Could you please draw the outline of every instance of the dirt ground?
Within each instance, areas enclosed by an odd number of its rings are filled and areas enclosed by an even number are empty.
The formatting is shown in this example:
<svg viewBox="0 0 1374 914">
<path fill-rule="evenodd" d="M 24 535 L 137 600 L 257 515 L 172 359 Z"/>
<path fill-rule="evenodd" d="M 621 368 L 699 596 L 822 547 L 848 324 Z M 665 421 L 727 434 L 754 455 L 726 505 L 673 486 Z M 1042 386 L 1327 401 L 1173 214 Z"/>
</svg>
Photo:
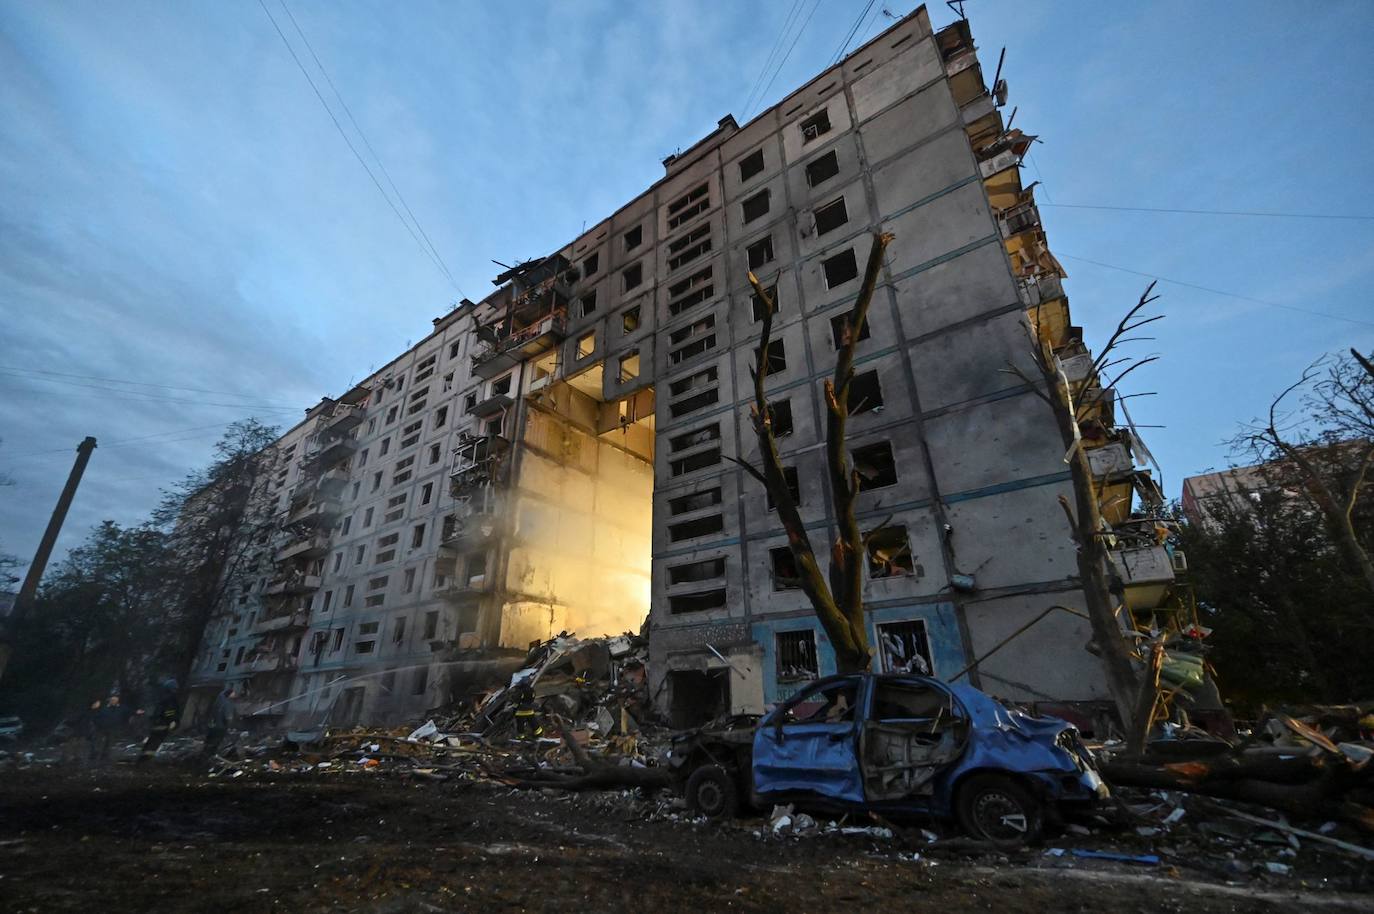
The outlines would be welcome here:
<svg viewBox="0 0 1374 914">
<path fill-rule="evenodd" d="M 0 911 L 431 912 L 574 911 L 578 912 L 759 911 L 813 912 L 896 911 L 1096 912 L 1374 910 L 1374 896 L 1325 890 L 1296 878 L 1236 885 L 1173 866 L 1144 868 L 1046 857 L 1040 848 L 1010 859 L 915 856 L 901 835 L 889 842 L 865 836 L 774 839 L 763 821 L 717 825 L 665 819 L 651 821 L 621 794 L 522 794 L 486 783 L 417 781 L 359 774 L 220 779 L 163 768 L 78 772 L 38 767 L 0 772 Z"/>
</svg>

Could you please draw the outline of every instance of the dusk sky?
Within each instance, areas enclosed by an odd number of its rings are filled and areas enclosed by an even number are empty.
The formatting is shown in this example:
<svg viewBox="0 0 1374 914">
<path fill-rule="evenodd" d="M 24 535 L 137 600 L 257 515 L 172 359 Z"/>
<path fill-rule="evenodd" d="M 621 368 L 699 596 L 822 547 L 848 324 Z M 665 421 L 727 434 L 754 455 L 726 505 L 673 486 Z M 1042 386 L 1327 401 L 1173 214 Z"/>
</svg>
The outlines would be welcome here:
<svg viewBox="0 0 1374 914">
<path fill-rule="evenodd" d="M 552 252 L 662 176 L 661 158 L 700 139 L 728 112 L 743 123 L 832 61 L 867 0 L 801 0 L 791 31 L 806 26 L 758 105 L 744 105 L 792 8 L 791 2 L 287 3 L 300 28 L 452 275 L 456 288 L 412 238 L 347 146 L 259 2 L 0 2 L 0 469 L 15 485 L 0 489 L 0 550 L 29 559 L 83 436 L 100 439 L 59 547 L 59 556 L 102 518 L 138 523 L 168 485 L 205 462 L 224 425 L 248 415 L 287 427 L 323 395 L 334 395 L 420 338 L 459 296 L 485 296 L 496 266 Z M 1002 46 L 1016 126 L 1041 137 L 1022 172 L 1035 181 L 1051 246 L 1066 268 L 1072 312 L 1095 348 L 1154 276 L 1164 319 L 1134 352 L 1163 356 L 1124 384 L 1131 415 L 1144 431 L 1174 497 L 1183 477 L 1228 463 L 1226 440 L 1321 353 L 1374 345 L 1373 107 L 1368 87 L 1374 23 L 1369 2 L 1100 4 L 968 1 L 965 6 L 989 72 Z M 263 0 L 364 157 L 368 154 L 279 0 Z M 1152 213 L 1078 207 L 1125 207 L 1321 215 L 1329 218 Z M 851 47 L 892 23 L 876 1 Z M 955 16 L 939 1 L 928 8 L 937 29 Z M 896 17 L 912 5 L 887 2 Z"/>
</svg>

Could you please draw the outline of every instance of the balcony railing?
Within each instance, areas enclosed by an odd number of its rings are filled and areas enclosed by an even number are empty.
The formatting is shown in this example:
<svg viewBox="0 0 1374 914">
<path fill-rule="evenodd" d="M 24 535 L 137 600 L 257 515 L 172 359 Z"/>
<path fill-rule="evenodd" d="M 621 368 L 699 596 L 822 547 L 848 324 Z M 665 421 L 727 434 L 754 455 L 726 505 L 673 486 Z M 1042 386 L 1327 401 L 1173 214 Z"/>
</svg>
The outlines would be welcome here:
<svg viewBox="0 0 1374 914">
<path fill-rule="evenodd" d="M 319 575 L 294 575 L 284 578 L 280 578 L 269 583 L 263 592 L 268 596 L 277 596 L 308 593 L 314 592 L 321 586 L 322 580 Z"/>
<path fill-rule="evenodd" d="M 548 313 L 502 338 L 485 350 L 473 355 L 473 373 L 479 377 L 489 379 L 526 358 L 545 352 L 567 337 L 567 317 L 565 309 L 559 308 Z"/>
<path fill-rule="evenodd" d="M 282 562 L 295 558 L 321 557 L 329 551 L 329 539 L 324 536 L 315 535 L 307 537 L 299 537 L 290 541 L 278 549 L 274 554 L 275 561 Z"/>
<path fill-rule="evenodd" d="M 487 574 L 479 574 L 465 577 L 461 576 L 442 587 L 435 590 L 434 595 L 443 599 L 460 599 L 479 595 L 491 591 L 491 580 Z"/>
<path fill-rule="evenodd" d="M 344 489 L 349 479 L 349 475 L 347 471 L 340 469 L 332 469 L 319 475 L 316 488 L 317 492 L 326 497 L 336 495 Z"/>
<path fill-rule="evenodd" d="M 1169 587 L 1175 580 L 1173 560 L 1165 546 L 1132 547 L 1111 551 L 1110 556 L 1115 569 L 1125 586 L 1125 603 L 1132 610 L 1145 610 L 1159 606 Z"/>
<path fill-rule="evenodd" d="M 341 434 L 350 430 L 360 424 L 363 418 L 364 409 L 358 405 L 337 404 L 330 415 L 326 419 L 323 424 L 325 429 L 336 434 Z"/>
<path fill-rule="evenodd" d="M 339 506 L 337 502 L 330 499 L 304 502 L 298 505 L 293 503 L 292 509 L 286 518 L 286 524 L 291 525 L 302 523 L 322 523 L 330 520 L 339 513 Z"/>
</svg>

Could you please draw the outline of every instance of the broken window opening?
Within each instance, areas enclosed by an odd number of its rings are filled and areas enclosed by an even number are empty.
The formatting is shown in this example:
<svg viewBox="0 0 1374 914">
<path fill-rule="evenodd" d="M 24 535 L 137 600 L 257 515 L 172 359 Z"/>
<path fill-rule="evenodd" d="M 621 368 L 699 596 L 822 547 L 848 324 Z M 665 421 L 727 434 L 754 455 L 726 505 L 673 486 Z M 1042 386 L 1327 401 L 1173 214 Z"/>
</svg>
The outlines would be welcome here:
<svg viewBox="0 0 1374 914">
<path fill-rule="evenodd" d="M 870 577 L 874 579 L 911 575 L 915 572 L 914 558 L 911 552 L 906 527 L 886 527 L 869 536 L 867 551 Z"/>
<path fill-rule="evenodd" d="M 701 427 L 692 431 L 669 438 L 670 451 L 676 452 L 688 449 L 703 444 L 719 440 L 721 435 L 719 422 Z"/>
<path fill-rule="evenodd" d="M 720 487 L 716 487 L 691 494 L 668 499 L 668 506 L 670 515 L 675 516 L 721 504 L 722 498 L 722 491 Z"/>
<path fill-rule="evenodd" d="M 597 306 L 597 294 L 596 290 L 592 290 L 581 297 L 580 301 L 581 314 L 584 318 L 595 313 Z"/>
<path fill-rule="evenodd" d="M 852 454 L 853 468 L 859 479 L 859 492 L 895 485 L 898 479 L 891 442 L 883 441 L 855 449 Z"/>
<path fill-rule="evenodd" d="M 840 227 L 848 222 L 848 216 L 844 198 L 842 197 L 814 210 L 814 218 L 817 237 L 826 234 Z"/>
<path fill-rule="evenodd" d="M 670 230 L 676 228 L 695 216 L 709 208 L 708 183 L 703 183 L 669 204 L 667 211 L 667 225 Z"/>
<path fill-rule="evenodd" d="M 800 498 L 799 479 L 797 470 L 795 466 L 783 467 L 784 482 L 794 505 L 800 507 L 802 503 Z M 767 507 L 770 512 L 777 509 L 771 491 L 767 495 Z"/>
<path fill-rule="evenodd" d="M 833 345 L 836 350 L 840 349 L 846 342 L 850 330 L 854 312 L 850 311 L 835 317 L 831 319 Z M 866 317 L 863 325 L 859 330 L 858 341 L 862 341 L 870 338 L 870 322 Z"/>
<path fill-rule="evenodd" d="M 790 546 L 781 546 L 768 551 L 772 577 L 772 589 L 776 592 L 787 590 L 799 589 L 801 584 L 800 577 L 800 571 Z"/>
<path fill-rule="evenodd" d="M 669 583 L 673 585 L 698 581 L 718 579 L 723 577 L 725 573 L 725 561 L 724 557 L 719 557 L 676 566 L 669 566 L 668 571 Z"/>
<path fill-rule="evenodd" d="M 668 527 L 670 540 L 675 542 L 721 532 L 723 528 L 723 515 L 716 514 L 675 524 Z"/>
<path fill-rule="evenodd" d="M 884 672 L 930 675 L 933 669 L 931 659 L 929 639 L 925 621 L 920 618 L 899 622 L 876 625 L 882 668 Z"/>
<path fill-rule="evenodd" d="M 596 273 L 599 267 L 599 251 L 591 254 L 582 261 L 582 271 L 584 277 L 590 277 Z"/>
<path fill-rule="evenodd" d="M 749 245 L 746 249 L 747 261 L 750 270 L 755 270 L 773 261 L 775 257 L 771 235 Z"/>
<path fill-rule="evenodd" d="M 823 261 L 822 265 L 827 289 L 832 289 L 854 279 L 858 276 L 857 262 L 854 250 L 851 248 Z"/>
<path fill-rule="evenodd" d="M 815 633 L 810 629 L 796 631 L 780 632 L 776 633 L 776 674 L 778 682 L 797 682 L 817 679 L 820 674 L 816 652 Z"/>
<path fill-rule="evenodd" d="M 643 280 L 643 269 L 642 264 L 638 263 L 629 267 L 622 271 L 623 287 L 624 291 L 628 291 L 639 286 Z"/>
<path fill-rule="evenodd" d="M 770 208 L 770 191 L 766 188 L 741 202 L 743 223 L 747 224 L 766 215 Z"/>
<path fill-rule="evenodd" d="M 812 142 L 832 130 L 827 108 L 801 122 L 800 127 L 804 144 Z"/>
<path fill-rule="evenodd" d="M 767 374 L 773 375 L 786 370 L 787 364 L 784 341 L 777 339 L 769 340 L 766 355 L 767 360 L 766 364 Z M 759 363 L 759 352 L 756 350 L 754 366 L 757 370 Z"/>
<path fill-rule="evenodd" d="M 642 241 L 642 226 L 636 226 L 623 234 L 624 251 L 628 252 L 639 246 Z"/>
<path fill-rule="evenodd" d="M 851 416 L 879 409 L 883 406 L 883 396 L 877 370 L 873 370 L 855 375 L 850 382 L 848 401 L 848 411 Z"/>
<path fill-rule="evenodd" d="M 768 409 L 773 436 L 775 439 L 790 435 L 793 431 L 793 423 L 790 399 L 786 399 L 768 404 Z"/>
<path fill-rule="evenodd" d="M 622 315 L 622 327 L 623 333 L 628 334 L 638 330 L 640 326 L 641 314 L 641 306 L 637 305 L 626 310 Z"/>
<path fill-rule="evenodd" d="M 751 297 L 752 318 L 754 322 L 761 322 L 766 314 L 763 297 L 756 292 Z M 780 312 L 780 303 L 777 296 L 777 285 L 775 284 L 764 289 L 773 305 L 775 319 Z"/>
<path fill-rule="evenodd" d="M 674 477 L 718 465 L 721 461 L 721 451 L 717 449 L 711 449 L 670 461 L 670 475 Z"/>
<path fill-rule="evenodd" d="M 741 159 L 738 166 L 739 170 L 739 179 L 742 184 L 765 170 L 765 160 L 763 150 L 759 149 Z"/>
<path fill-rule="evenodd" d="M 640 374 L 640 356 L 638 350 L 633 350 L 619 357 L 619 382 L 623 384 L 638 378 Z"/>
<path fill-rule="evenodd" d="M 672 595 L 668 597 L 670 613 L 675 615 L 680 614 L 701 612 L 726 607 L 726 591 L 722 588 L 688 594 Z"/>
<path fill-rule="evenodd" d="M 582 359 L 592 355 L 595 350 L 595 332 L 591 331 L 578 338 L 576 344 L 576 355 L 578 359 Z"/>
<path fill-rule="evenodd" d="M 805 168 L 805 173 L 808 186 L 814 187 L 833 177 L 838 174 L 840 170 L 836 150 L 831 151 L 809 163 Z"/>
</svg>

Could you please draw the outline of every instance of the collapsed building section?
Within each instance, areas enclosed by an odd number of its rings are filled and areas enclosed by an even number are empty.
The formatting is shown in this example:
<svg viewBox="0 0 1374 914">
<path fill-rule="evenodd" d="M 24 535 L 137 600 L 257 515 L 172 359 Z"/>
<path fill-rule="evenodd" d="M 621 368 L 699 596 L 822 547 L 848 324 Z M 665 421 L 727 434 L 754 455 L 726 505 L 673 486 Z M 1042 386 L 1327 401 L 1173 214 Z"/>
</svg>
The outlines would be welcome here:
<svg viewBox="0 0 1374 914">
<path fill-rule="evenodd" d="M 834 654 L 798 585 L 783 529 L 764 490 L 735 461 L 757 459 L 748 416 L 762 311 L 747 278 L 755 272 L 778 303 L 765 383 L 786 477 L 815 541 L 833 540 L 822 399 L 875 230 L 894 235 L 856 355 L 847 445 L 861 481 L 857 515 L 870 537 L 864 594 L 877 670 L 928 670 L 1016 700 L 1096 707 L 1107 697 L 1084 617 L 1047 607 L 1083 608 L 1070 531 L 1057 501 L 1072 485 L 1054 415 L 1007 366 L 1030 367 L 1036 339 L 1046 340 L 1073 384 L 1126 599 L 1143 626 L 1178 605 L 1174 557 L 1159 531 L 1157 486 L 1134 462 L 1143 451 L 1113 390 L 1102 387 L 1069 309 L 1020 161 L 1034 138 L 1003 124 L 1004 80 L 987 85 L 965 20 L 935 34 L 922 7 L 743 126 L 727 115 L 709 136 L 665 160 L 662 180 L 558 251 L 505 270 L 492 294 L 435 320 L 433 333 L 338 401 L 325 401 L 276 445 L 283 469 L 272 494 L 282 529 L 264 573 L 232 596 L 208 637 L 198 681 L 247 683 L 261 719 L 277 724 L 392 720 L 442 703 L 503 650 L 516 654 L 565 630 L 586 636 L 639 630 L 648 618 L 650 695 L 674 724 L 688 726 L 727 712 L 757 712 L 834 669 Z M 281 683 L 265 695 L 256 679 L 279 650 Z"/>
</svg>

